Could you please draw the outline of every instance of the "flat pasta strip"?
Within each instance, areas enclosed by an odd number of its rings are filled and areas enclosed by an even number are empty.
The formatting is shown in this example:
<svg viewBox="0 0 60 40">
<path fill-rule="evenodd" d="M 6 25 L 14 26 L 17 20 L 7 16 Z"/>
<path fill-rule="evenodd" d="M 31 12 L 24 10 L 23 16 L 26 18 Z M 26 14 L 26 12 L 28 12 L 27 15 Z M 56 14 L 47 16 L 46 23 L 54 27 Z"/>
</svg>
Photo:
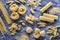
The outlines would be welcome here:
<svg viewBox="0 0 60 40">
<path fill-rule="evenodd" d="M 4 34 L 8 33 L 7 32 L 7 31 L 6 27 L 1 18 L 0 16 L 0 31 Z"/>
<path fill-rule="evenodd" d="M 8 24 L 11 24 L 12 22 L 12 21 L 9 16 L 1 0 L 0 3 L 0 8 Z"/>
</svg>

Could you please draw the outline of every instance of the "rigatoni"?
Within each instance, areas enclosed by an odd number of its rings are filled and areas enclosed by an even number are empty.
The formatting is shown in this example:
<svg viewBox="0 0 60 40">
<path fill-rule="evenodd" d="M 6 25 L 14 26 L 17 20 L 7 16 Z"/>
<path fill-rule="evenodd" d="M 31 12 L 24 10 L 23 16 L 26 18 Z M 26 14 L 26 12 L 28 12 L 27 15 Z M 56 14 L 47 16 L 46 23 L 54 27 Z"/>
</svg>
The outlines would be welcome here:
<svg viewBox="0 0 60 40">
<path fill-rule="evenodd" d="M 40 20 L 45 21 L 52 23 L 54 22 L 54 19 L 43 16 L 40 16 Z"/>
<path fill-rule="evenodd" d="M 54 3 L 50 2 L 46 5 L 40 10 L 42 13 L 46 11 L 49 7 L 53 5 L 53 4 Z"/>
<path fill-rule="evenodd" d="M 49 14 L 44 13 L 43 16 L 50 18 L 57 20 L 58 20 L 58 16 Z"/>
</svg>

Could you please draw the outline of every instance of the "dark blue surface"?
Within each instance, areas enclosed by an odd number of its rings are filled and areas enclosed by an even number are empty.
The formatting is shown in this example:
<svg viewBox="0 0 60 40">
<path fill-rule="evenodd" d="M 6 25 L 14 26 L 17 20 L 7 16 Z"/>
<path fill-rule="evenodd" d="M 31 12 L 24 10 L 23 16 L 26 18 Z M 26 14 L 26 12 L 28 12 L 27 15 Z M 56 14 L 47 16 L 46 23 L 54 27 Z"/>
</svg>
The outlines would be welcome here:
<svg viewBox="0 0 60 40">
<path fill-rule="evenodd" d="M 24 27 L 22 27 L 21 31 L 17 32 L 18 33 L 14 36 L 11 36 L 11 34 L 9 30 L 8 29 L 8 28 L 11 26 L 7 24 L 5 19 L 1 11 L 0 12 L 0 18 L 1 16 L 6 26 L 8 31 L 8 32 L 5 36 L 5 37 L 4 39 L 1 33 L 0 34 L 0 40 L 16 40 L 16 38 L 20 35 L 22 35 L 26 33 L 27 34 L 25 31 L 27 26 L 28 27 L 29 26 L 33 28 L 33 31 L 35 27 L 36 28 L 37 27 L 37 23 L 40 21 L 34 23 L 33 25 L 28 24 L 25 20 L 25 16 L 20 17 L 19 19 L 23 19 L 26 24 Z M 49 2 L 51 2 L 49 1 L 53 2 L 53 6 L 50 8 L 55 7 L 56 7 L 60 8 L 60 2 L 59 4 L 60 0 L 42 0 L 42 5 L 40 6 L 38 6 L 37 10 L 35 12 L 34 16 L 39 18 L 40 15 L 42 15 L 42 13 L 40 13 L 40 9 Z M 46 32 L 46 37 L 37 39 L 34 39 L 32 35 L 34 33 L 32 33 L 29 35 L 30 39 L 31 40 L 49 40 L 50 35 L 47 35 L 48 27 L 50 25 L 55 25 L 53 26 L 60 25 L 60 14 L 56 14 L 59 16 L 59 20 L 55 21 L 56 22 L 52 24 L 48 23 L 46 27 L 47 28 L 40 28 L 41 30 L 45 30 Z M 3 0 L 3 3 L 7 10 L 10 16 L 11 13 L 9 9 L 9 6 L 7 5 L 6 4 L 7 1 L 10 1 L 8 0 Z M 29 7 L 25 4 L 24 4 L 27 8 L 27 10 L 26 15 L 27 15 L 31 14 L 29 10 L 30 8 L 34 8 L 33 7 Z M 60 36 L 56 37 L 58 38 L 54 38 L 54 40 L 60 40 Z M 16 23 L 21 24 L 17 21 L 14 21 L 14 23 Z M 58 31 L 60 35 L 60 31 L 58 29 Z M 21 5 L 20 3 L 19 6 Z M 46 12 L 48 12 L 47 10 Z"/>
</svg>

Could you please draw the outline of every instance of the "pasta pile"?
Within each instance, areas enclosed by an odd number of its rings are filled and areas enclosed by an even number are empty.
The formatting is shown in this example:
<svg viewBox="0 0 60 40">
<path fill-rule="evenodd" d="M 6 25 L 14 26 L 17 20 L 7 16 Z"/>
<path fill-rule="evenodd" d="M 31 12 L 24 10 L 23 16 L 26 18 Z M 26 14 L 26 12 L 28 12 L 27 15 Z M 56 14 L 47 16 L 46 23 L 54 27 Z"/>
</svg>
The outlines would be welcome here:
<svg viewBox="0 0 60 40">
<path fill-rule="evenodd" d="M 9 4 L 9 10 L 10 10 L 10 12 L 11 13 L 10 16 L 8 14 L 4 6 L 3 6 L 2 1 L 0 1 L 0 8 L 6 20 L 7 24 L 12 24 L 10 25 L 9 29 L 11 33 L 11 35 L 16 35 L 17 34 L 17 31 L 20 31 L 22 28 L 27 28 L 24 30 L 25 33 L 28 33 L 24 35 L 22 35 L 17 40 L 30 40 L 30 38 L 29 38 L 28 34 L 34 34 L 31 36 L 37 39 L 41 37 L 45 37 L 46 36 L 46 32 L 45 29 L 43 30 L 40 29 L 40 28 L 45 28 L 48 25 L 47 22 L 52 24 L 53 23 L 59 19 L 59 17 L 57 15 L 53 15 L 54 14 L 60 13 L 60 11 L 59 8 L 56 7 L 53 7 L 53 8 L 49 9 L 54 4 L 52 2 L 47 3 L 42 9 L 39 10 L 42 13 L 43 13 L 41 16 L 39 16 L 39 18 L 35 17 L 35 15 L 32 15 L 35 14 L 35 11 L 37 11 L 38 14 L 38 10 L 36 10 L 39 5 L 42 5 L 41 1 L 42 2 L 42 0 L 29 0 L 26 2 L 25 0 L 14 0 L 14 1 L 10 1 L 6 3 Z M 52 38 L 55 38 L 56 37 L 59 36 L 59 33 L 58 33 L 58 28 L 60 28 L 60 26 L 57 26 L 55 27 L 55 26 L 50 26 L 48 27 L 49 29 L 48 29 L 48 34 L 50 34 L 53 35 L 50 37 L 50 40 L 52 40 Z M 3 23 L 2 18 L 0 18 L 0 30 L 2 34 L 4 36 L 4 34 L 6 34 L 7 33 L 7 30 L 4 23 Z M 29 11 L 31 14 L 29 14 L 29 16 L 28 16 L 27 11 Z M 49 13 L 46 12 L 46 10 L 48 10 L 49 9 L 49 11 L 48 11 Z M 34 28 L 36 24 L 38 27 Z M 28 25 L 26 25 L 26 23 L 29 23 L 29 26 Z M 17 5 L 17 3 L 21 5 Z M 26 27 L 22 27 L 22 26 L 26 26 Z M 26 6 L 25 4 L 27 4 Z M 32 28 L 31 26 L 33 26 Z M 22 33 L 22 30 L 21 33 Z M 36 16 L 38 16 L 36 15 Z M 12 21 L 14 21 L 12 22 Z M 25 23 L 25 22 L 27 22 Z M 28 6 L 29 6 L 29 7 Z M 28 7 L 28 8 L 27 7 Z M 31 8 L 30 8 L 31 7 Z M 28 8 L 29 8 L 29 9 Z M 18 22 L 17 22 L 18 21 Z M 33 26 L 34 25 L 34 26 Z M 27 27 L 28 26 L 28 27 Z M 34 29 L 33 29 L 34 28 Z"/>
</svg>

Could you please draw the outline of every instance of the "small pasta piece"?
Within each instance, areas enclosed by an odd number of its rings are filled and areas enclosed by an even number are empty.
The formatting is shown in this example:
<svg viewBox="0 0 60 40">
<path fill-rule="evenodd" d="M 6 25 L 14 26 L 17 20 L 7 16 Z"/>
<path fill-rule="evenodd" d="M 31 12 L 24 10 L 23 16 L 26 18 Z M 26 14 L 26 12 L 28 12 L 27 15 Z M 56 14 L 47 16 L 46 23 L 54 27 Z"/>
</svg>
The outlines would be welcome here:
<svg viewBox="0 0 60 40">
<path fill-rule="evenodd" d="M 44 6 L 40 11 L 43 13 L 44 12 L 50 7 L 54 4 L 51 2 L 50 2 Z"/>
<path fill-rule="evenodd" d="M 31 27 L 27 27 L 26 30 L 27 33 L 31 33 L 33 30 Z"/>
<path fill-rule="evenodd" d="M 28 35 L 24 34 L 18 37 L 17 36 L 17 40 L 30 40 Z"/>
<path fill-rule="evenodd" d="M 52 40 L 53 37 L 54 39 L 54 36 L 52 36 L 51 35 L 50 40 Z"/>
<path fill-rule="evenodd" d="M 39 28 L 35 28 L 34 35 L 33 33 L 34 38 L 39 38 L 40 36 L 40 29 Z"/>
<path fill-rule="evenodd" d="M 57 29 L 55 29 L 54 33 L 54 37 L 56 37 L 60 34 L 57 33 Z"/>
<path fill-rule="evenodd" d="M 29 16 L 31 21 L 38 21 L 38 18 L 30 14 Z"/>
<path fill-rule="evenodd" d="M 13 35 L 17 35 L 15 34 L 17 33 L 14 29 L 11 34 L 11 35 L 15 36 Z"/>
<path fill-rule="evenodd" d="M 33 15 L 35 12 L 31 7 L 30 11 Z"/>
<path fill-rule="evenodd" d="M 6 26 L 5 25 L 1 17 L 0 18 L 0 31 L 4 37 L 4 34 L 8 33 L 7 32 Z"/>
<path fill-rule="evenodd" d="M 60 13 L 60 9 L 56 7 L 53 7 L 53 8 L 49 10 L 49 14 L 55 14 Z"/>
<path fill-rule="evenodd" d="M 15 20 L 19 19 L 19 14 L 17 12 L 13 12 L 10 17 L 11 17 L 11 19 Z"/>
<path fill-rule="evenodd" d="M 10 7 L 10 11 L 14 12 L 17 11 L 18 7 L 16 4 L 12 4 Z"/>
<path fill-rule="evenodd" d="M 18 12 L 20 15 L 24 15 L 25 14 L 27 10 L 25 6 L 23 5 L 21 5 L 18 10 Z"/>
<path fill-rule="evenodd" d="M 43 16 L 50 18 L 57 20 L 58 20 L 58 16 L 49 14 L 44 13 Z"/>
<path fill-rule="evenodd" d="M 40 16 L 40 20 L 45 21 L 52 23 L 54 22 L 54 19 L 43 16 Z"/>
<path fill-rule="evenodd" d="M 22 22 L 22 25 L 25 26 L 25 24 L 26 23 Z"/>
<path fill-rule="evenodd" d="M 40 36 L 45 37 L 46 34 L 44 30 L 42 31 L 40 31 Z"/>
<path fill-rule="evenodd" d="M 46 23 L 44 22 L 39 22 L 38 25 L 38 27 L 45 27 L 46 25 Z"/>
<path fill-rule="evenodd" d="M 21 30 L 21 26 L 16 24 L 17 23 L 14 23 L 10 26 L 12 27 L 9 27 L 10 30 L 12 35 L 14 35 L 18 32 L 15 31 L 20 30 Z"/>
</svg>

